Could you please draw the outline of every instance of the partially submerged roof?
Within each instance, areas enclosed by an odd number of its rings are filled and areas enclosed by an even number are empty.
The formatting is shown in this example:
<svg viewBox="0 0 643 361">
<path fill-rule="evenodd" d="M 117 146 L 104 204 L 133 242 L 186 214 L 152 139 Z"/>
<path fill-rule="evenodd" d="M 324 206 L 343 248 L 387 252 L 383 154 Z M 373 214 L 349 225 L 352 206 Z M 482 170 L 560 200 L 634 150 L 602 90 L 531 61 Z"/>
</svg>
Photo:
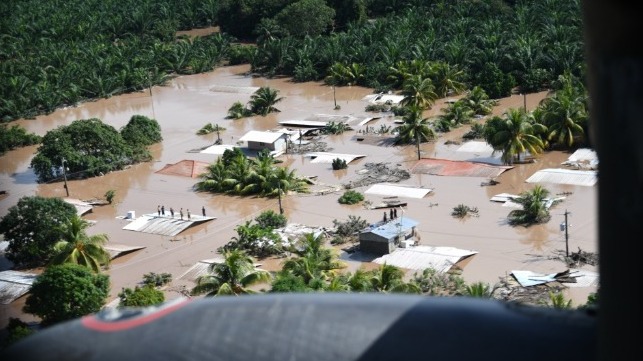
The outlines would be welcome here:
<svg viewBox="0 0 643 361">
<path fill-rule="evenodd" d="M 146 247 L 140 246 L 129 246 L 129 245 L 109 243 L 102 247 L 110 254 L 110 259 L 114 259 L 118 257 L 144 248 Z"/>
<path fill-rule="evenodd" d="M 363 193 L 368 194 L 373 194 L 387 196 L 394 196 L 412 198 L 422 198 L 432 191 L 431 189 L 396 184 L 388 183 L 379 183 L 373 185 Z"/>
<path fill-rule="evenodd" d="M 563 272 L 548 274 L 542 274 L 524 270 L 515 270 L 511 272 L 512 276 L 516 279 L 521 286 L 525 287 L 552 282 L 560 282 L 565 284 L 570 287 L 594 287 L 598 286 L 599 273 L 583 270 L 572 269 Z"/>
<path fill-rule="evenodd" d="M 199 261 L 179 277 L 179 279 L 184 280 L 195 282 L 201 276 L 207 275 L 209 272 L 209 267 L 215 264 L 220 264 L 225 262 L 225 259 L 221 258 L 213 258 Z M 260 267 L 262 264 L 254 264 L 255 268 Z"/>
<path fill-rule="evenodd" d="M 416 246 L 408 248 L 397 248 L 394 252 L 382 256 L 373 260 L 374 263 L 391 265 L 405 269 L 422 270 L 429 268 L 433 268 L 439 273 L 444 273 L 450 270 L 453 265 L 465 258 L 478 253 L 477 251 L 464 250 L 451 247 Z"/>
<path fill-rule="evenodd" d="M 356 159 L 365 157 L 365 155 L 344 154 L 324 152 L 314 152 L 305 154 L 305 157 L 309 157 L 312 158 L 311 163 L 331 163 L 338 158 L 345 161 L 349 163 Z"/>
<path fill-rule="evenodd" d="M 261 131 L 251 130 L 241 137 L 238 141 L 252 142 L 269 143 L 273 143 L 280 138 L 284 138 L 287 134 L 282 132 L 265 131 Z"/>
<path fill-rule="evenodd" d="M 368 101 L 369 103 L 376 104 L 384 104 L 388 102 L 393 105 L 399 104 L 405 97 L 401 95 L 389 94 L 385 94 L 381 93 L 379 94 L 373 94 L 365 96 L 362 100 Z"/>
<path fill-rule="evenodd" d="M 362 231 L 362 233 L 366 233 L 370 232 L 384 238 L 389 239 L 395 238 L 397 236 L 408 231 L 417 226 L 420 223 L 408 217 L 406 217 L 402 216 L 390 221 L 383 223 L 379 223 L 373 227 L 370 227 Z"/>
<path fill-rule="evenodd" d="M 161 169 L 155 172 L 161 174 L 182 176 L 196 178 L 201 174 L 207 172 L 207 168 L 210 163 L 200 161 L 190 160 L 183 160 L 173 164 L 168 164 Z"/>
<path fill-rule="evenodd" d="M 521 204 L 515 201 L 518 198 L 520 198 L 520 195 L 504 193 L 500 193 L 490 198 L 491 201 L 503 203 L 504 208 L 505 207 L 520 208 L 524 207 Z M 545 208 L 549 209 L 555 202 L 563 200 L 567 198 L 564 195 L 559 197 L 551 198 L 546 198 L 543 200 Z"/>
<path fill-rule="evenodd" d="M 457 161 L 442 159 L 424 158 L 417 161 L 410 171 L 415 174 L 427 174 L 445 176 L 463 176 L 478 177 L 493 178 L 498 176 L 507 170 L 512 168 L 512 166 L 491 165 L 483 163 L 464 161 Z"/>
<path fill-rule="evenodd" d="M 585 186 L 594 186 L 598 180 L 597 175 L 597 171 L 591 170 L 577 170 L 554 168 L 543 169 L 535 173 L 525 181 L 529 183 L 548 183 L 565 184 Z"/>
<path fill-rule="evenodd" d="M 361 126 L 377 118 L 368 116 L 341 115 L 331 114 L 316 114 L 301 120 L 287 120 L 277 122 L 281 125 L 286 125 L 308 127 L 315 127 L 322 128 L 332 122 L 339 123 L 343 123 L 349 126 Z"/>
<path fill-rule="evenodd" d="M 0 272 L 0 303 L 5 304 L 10 304 L 11 302 L 27 293 L 37 276 L 36 274 L 10 270 Z"/>
<path fill-rule="evenodd" d="M 213 145 L 204 149 L 199 152 L 201 153 L 219 155 L 223 155 L 226 150 L 233 150 L 239 146 L 233 145 L 221 144 L 219 145 Z"/>
<path fill-rule="evenodd" d="M 564 162 L 561 164 L 568 166 L 578 169 L 587 169 L 594 170 L 598 169 L 599 160 L 597 154 L 594 150 L 587 148 L 578 149 Z"/>
<path fill-rule="evenodd" d="M 244 94 L 252 94 L 259 90 L 259 87 L 236 86 L 232 85 L 215 85 L 210 88 L 210 91 L 215 92 L 231 93 Z"/>
<path fill-rule="evenodd" d="M 139 217 L 128 224 L 123 229 L 128 230 L 163 235 L 170 236 L 174 236 L 178 234 L 193 225 L 215 219 L 217 217 L 205 217 L 192 214 L 190 220 L 187 220 L 187 213 L 184 214 L 183 221 L 177 213 L 175 210 L 175 217 L 165 216 L 159 216 L 155 214 L 147 214 Z"/>
<path fill-rule="evenodd" d="M 92 204 L 83 201 L 79 199 L 69 198 L 64 198 L 63 200 L 67 203 L 71 204 L 72 205 L 76 208 L 77 214 L 79 216 L 81 216 L 91 211 L 92 211 L 93 207 Z"/>
</svg>

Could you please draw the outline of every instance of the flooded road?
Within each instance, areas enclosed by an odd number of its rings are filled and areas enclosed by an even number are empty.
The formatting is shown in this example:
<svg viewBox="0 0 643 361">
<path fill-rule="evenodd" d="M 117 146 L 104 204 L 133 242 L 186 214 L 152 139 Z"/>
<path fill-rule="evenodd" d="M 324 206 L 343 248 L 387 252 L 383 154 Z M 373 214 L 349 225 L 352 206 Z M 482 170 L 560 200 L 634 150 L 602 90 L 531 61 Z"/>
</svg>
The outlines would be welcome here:
<svg viewBox="0 0 643 361">
<path fill-rule="evenodd" d="M 220 135 L 224 144 L 235 144 L 247 131 L 276 129 L 283 120 L 304 119 L 316 114 L 335 114 L 359 116 L 375 116 L 365 112 L 367 102 L 362 100 L 371 90 L 359 87 L 341 87 L 333 89 L 320 83 L 293 83 L 286 79 L 266 79 L 246 75 L 249 66 L 221 67 L 208 74 L 178 77 L 167 84 L 140 92 L 87 103 L 33 119 L 14 122 L 39 135 L 77 119 L 98 118 L 120 130 L 134 114 L 156 118 L 161 126 L 163 141 L 151 148 L 154 161 L 92 179 L 68 181 L 70 197 L 80 199 L 103 198 L 108 190 L 115 190 L 114 204 L 96 207 L 83 218 L 97 222 L 87 232 L 91 234 L 107 233 L 110 242 L 144 248 L 113 261 L 109 271 L 112 287 L 110 301 L 116 298 L 123 287 L 135 287 L 146 273 L 171 273 L 174 280 L 166 298 L 180 295 L 180 288 L 193 286 L 178 279 L 197 261 L 217 257 L 217 249 L 236 235 L 235 227 L 254 218 L 266 209 L 279 210 L 277 200 L 234 197 L 193 192 L 192 188 L 198 179 L 157 173 L 164 166 L 186 160 L 212 162 L 219 156 L 192 151 L 214 144 L 216 133 L 203 136 L 196 135 L 197 131 L 209 122 L 226 128 Z M 565 264 L 550 258 L 565 248 L 565 238 L 559 227 L 565 211 L 569 211 L 569 249 L 597 252 L 597 187 L 542 184 L 552 195 L 567 194 L 565 201 L 550 209 L 552 218 L 547 224 L 528 227 L 510 227 L 505 219 L 511 209 L 489 199 L 500 192 L 516 194 L 534 187 L 524 181 L 539 169 L 558 167 L 570 155 L 562 152 L 550 152 L 538 158 L 535 163 L 518 165 L 498 176 L 499 185 L 480 186 L 487 179 L 476 177 L 454 177 L 414 174 L 402 183 L 432 189 L 423 199 L 409 198 L 404 216 L 419 221 L 418 234 L 423 245 L 456 247 L 477 252 L 463 267 L 463 277 L 469 283 L 481 281 L 493 284 L 513 270 L 553 273 L 565 271 Z M 324 137 L 330 152 L 366 155 L 350 163 L 347 170 L 333 171 L 330 164 L 311 163 L 310 158 L 297 154 L 288 154 L 278 157 L 302 176 L 316 176 L 319 182 L 340 185 L 357 179 L 365 163 L 378 162 L 409 169 L 417 162 L 416 146 L 386 147 L 362 143 L 355 139 L 360 127 L 341 135 Z M 351 214 L 375 223 L 381 219 L 383 211 L 367 209 L 363 205 L 342 206 L 336 201 L 343 192 L 322 195 L 290 195 L 283 198 L 283 207 L 290 222 L 331 228 L 334 220 L 345 221 Z M 0 156 L 0 189 L 9 191 L 0 201 L 0 217 L 22 197 L 34 195 L 64 197 L 65 193 L 62 182 L 39 184 L 28 165 L 38 147 L 26 147 Z M 190 228 L 174 237 L 123 230 L 129 222 L 121 218 L 132 210 L 138 215 L 156 212 L 158 205 L 200 213 L 202 207 L 216 219 Z M 235 102 L 247 103 L 254 88 L 263 86 L 277 89 L 283 100 L 275 105 L 281 112 L 236 120 L 225 119 L 229 107 Z M 422 156 L 428 158 L 458 159 L 457 144 L 444 144 L 448 139 L 459 140 L 468 127 L 463 127 L 441 136 L 436 142 L 421 145 Z M 501 100 L 493 113 L 499 115 L 507 109 L 522 107 L 525 99 L 520 94 Z M 479 216 L 461 220 L 451 216 L 451 212 L 459 203 L 478 208 Z M 592 289 L 570 288 L 567 297 L 572 299 L 574 305 L 584 304 Z M 393 117 L 374 115 L 379 118 L 368 123 L 368 127 L 395 126 Z M 533 109 L 544 96 L 545 92 L 527 95 L 527 109 Z M 436 116 L 445 105 L 444 99 L 437 102 L 424 116 Z M 378 202 L 380 198 L 366 195 L 367 201 Z M 16 307 L 12 306 L 6 313 L 13 314 Z M 335 100 L 342 109 L 334 110 Z M 367 186 L 356 190 L 364 192 Z"/>
</svg>

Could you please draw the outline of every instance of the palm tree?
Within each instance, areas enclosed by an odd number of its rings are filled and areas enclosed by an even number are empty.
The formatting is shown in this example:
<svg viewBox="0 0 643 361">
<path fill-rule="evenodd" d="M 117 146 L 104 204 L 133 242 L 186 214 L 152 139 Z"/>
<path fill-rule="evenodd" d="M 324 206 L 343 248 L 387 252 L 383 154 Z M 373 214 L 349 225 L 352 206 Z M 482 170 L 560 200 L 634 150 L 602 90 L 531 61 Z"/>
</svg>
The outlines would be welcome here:
<svg viewBox="0 0 643 361">
<path fill-rule="evenodd" d="M 486 122 L 484 134 L 485 140 L 494 148 L 494 152 L 498 151 L 502 151 L 502 160 L 504 164 L 513 164 L 514 161 L 519 159 L 521 154 L 528 152 L 533 155 L 541 154 L 544 150 L 545 145 L 541 138 L 534 134 L 542 132 L 545 128 L 543 125 L 532 122 L 529 116 L 521 109 L 511 108 L 506 111 L 503 117 L 492 117 Z"/>
<path fill-rule="evenodd" d="M 254 265 L 254 260 L 242 250 L 232 250 L 224 253 L 224 263 L 212 263 L 208 268 L 210 274 L 200 276 L 197 278 L 196 285 L 191 291 L 192 295 L 198 295 L 205 294 L 205 296 L 232 295 L 251 294 L 256 292 L 246 288 L 252 285 L 263 282 L 267 282 L 271 280 L 271 276 L 268 271 L 257 269 Z"/>
<path fill-rule="evenodd" d="M 476 86 L 470 90 L 467 95 L 460 100 L 466 103 L 469 108 L 472 109 L 475 115 L 486 115 L 491 114 L 494 106 L 498 104 L 498 101 L 490 99 L 484 89 L 479 86 Z"/>
<path fill-rule="evenodd" d="M 337 259 L 337 256 L 331 248 L 327 248 L 323 246 L 325 238 L 323 234 L 306 233 L 301 240 L 301 250 L 295 252 L 300 256 L 292 258 L 284 262 L 282 270 L 292 272 L 294 275 L 303 277 L 306 284 L 310 285 L 321 280 L 327 281 L 331 279 L 335 276 L 335 271 L 344 268 L 345 264 Z"/>
<path fill-rule="evenodd" d="M 435 92 L 438 97 L 444 97 L 448 95 L 456 95 L 462 93 L 466 88 L 466 87 L 463 81 L 464 77 L 464 72 L 444 62 L 436 62 L 431 65 L 430 76 L 435 87 Z"/>
<path fill-rule="evenodd" d="M 404 271 L 392 265 L 389 265 L 385 263 L 376 270 L 373 273 L 371 277 L 371 284 L 374 290 L 379 292 L 406 293 L 420 293 L 420 288 L 416 285 L 412 283 L 406 283 L 403 281 Z"/>
<path fill-rule="evenodd" d="M 102 266 L 108 267 L 111 257 L 110 253 L 103 248 L 108 239 L 107 234 L 88 235 L 85 231 L 91 224 L 79 216 L 75 215 L 66 222 L 61 225 L 61 230 L 63 235 L 61 240 L 54 245 L 54 255 L 49 264 L 56 265 L 67 263 L 73 263 L 85 266 L 97 273 L 101 271 Z"/>
<path fill-rule="evenodd" d="M 477 282 L 466 286 L 464 294 L 467 296 L 481 298 L 492 298 L 493 291 L 489 284 L 481 282 Z"/>
<path fill-rule="evenodd" d="M 421 142 L 425 142 L 436 138 L 435 132 L 429 124 L 428 118 L 422 118 L 422 109 L 417 106 L 408 107 L 409 111 L 403 118 L 404 123 L 396 128 L 398 134 L 396 142 L 399 143 L 410 143 L 415 140 L 417 147 L 418 160 L 421 159 L 420 148 Z"/>
<path fill-rule="evenodd" d="M 548 210 L 545 204 L 547 198 L 549 194 L 548 190 L 540 185 L 536 185 L 531 191 L 522 192 L 518 198 L 514 199 L 514 201 L 522 206 L 522 209 L 516 209 L 511 211 L 508 216 L 509 223 L 513 225 L 528 225 L 536 223 L 546 223 L 551 218 Z"/>
<path fill-rule="evenodd" d="M 275 90 L 269 87 L 260 87 L 256 92 L 252 94 L 249 104 L 251 112 L 254 114 L 265 116 L 272 112 L 278 112 L 281 111 L 273 106 L 284 98 L 278 97 L 278 90 Z"/>
<path fill-rule="evenodd" d="M 435 91 L 435 87 L 430 78 L 424 78 L 419 75 L 413 75 L 405 80 L 401 93 L 404 97 L 399 104 L 404 107 L 411 106 L 418 107 L 422 110 L 430 109 L 438 97 Z"/>
</svg>

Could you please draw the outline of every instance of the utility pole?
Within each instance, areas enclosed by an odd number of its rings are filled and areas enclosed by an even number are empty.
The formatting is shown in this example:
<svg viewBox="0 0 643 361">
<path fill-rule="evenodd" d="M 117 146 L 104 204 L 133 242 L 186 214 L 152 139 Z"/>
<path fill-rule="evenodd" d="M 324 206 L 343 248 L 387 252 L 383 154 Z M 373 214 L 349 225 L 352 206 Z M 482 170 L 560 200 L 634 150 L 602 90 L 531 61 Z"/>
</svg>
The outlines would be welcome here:
<svg viewBox="0 0 643 361">
<path fill-rule="evenodd" d="M 62 168 L 63 172 L 64 186 L 66 193 L 67 197 L 69 197 L 69 191 L 67 183 L 66 169 L 65 162 L 66 162 L 65 158 L 62 158 Z"/>
<path fill-rule="evenodd" d="M 527 94 L 525 93 L 524 92 L 523 97 L 524 111 L 526 115 L 527 112 L 527 102 L 526 98 Z"/>
<path fill-rule="evenodd" d="M 284 211 L 282 206 L 281 195 L 281 187 L 278 179 L 278 201 L 280 214 L 283 215 Z"/>
<path fill-rule="evenodd" d="M 560 225 L 561 231 L 564 230 L 565 234 L 565 244 L 566 250 L 565 248 L 566 253 L 566 257 L 569 257 L 569 247 L 568 242 L 569 238 L 568 229 L 568 215 L 571 213 L 566 210 L 565 209 L 564 218 L 565 216 L 565 221 Z"/>
</svg>

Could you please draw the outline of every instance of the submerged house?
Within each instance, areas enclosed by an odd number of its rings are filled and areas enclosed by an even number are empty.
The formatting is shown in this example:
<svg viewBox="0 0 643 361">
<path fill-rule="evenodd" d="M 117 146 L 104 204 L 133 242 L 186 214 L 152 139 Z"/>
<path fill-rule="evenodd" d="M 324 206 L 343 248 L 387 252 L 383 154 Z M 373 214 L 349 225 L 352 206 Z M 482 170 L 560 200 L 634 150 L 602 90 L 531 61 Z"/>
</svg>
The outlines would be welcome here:
<svg viewBox="0 0 643 361">
<path fill-rule="evenodd" d="M 392 253 L 398 247 L 403 247 L 407 244 L 403 242 L 415 236 L 418 222 L 407 217 L 403 216 L 386 222 L 382 222 L 372 225 L 365 229 L 359 234 L 360 250 L 365 253 L 381 255 Z"/>
<path fill-rule="evenodd" d="M 238 140 L 242 142 L 246 142 L 248 150 L 257 151 L 267 150 L 276 156 L 281 155 L 286 149 L 287 141 L 289 134 L 284 132 L 264 131 L 257 131 L 253 130 L 248 132 Z"/>
</svg>

